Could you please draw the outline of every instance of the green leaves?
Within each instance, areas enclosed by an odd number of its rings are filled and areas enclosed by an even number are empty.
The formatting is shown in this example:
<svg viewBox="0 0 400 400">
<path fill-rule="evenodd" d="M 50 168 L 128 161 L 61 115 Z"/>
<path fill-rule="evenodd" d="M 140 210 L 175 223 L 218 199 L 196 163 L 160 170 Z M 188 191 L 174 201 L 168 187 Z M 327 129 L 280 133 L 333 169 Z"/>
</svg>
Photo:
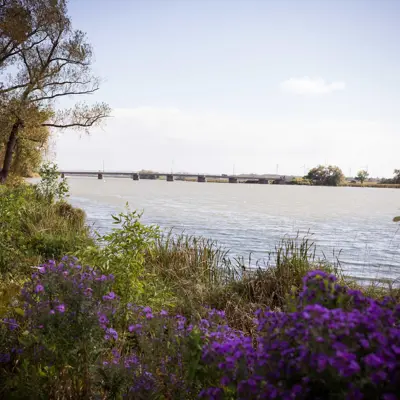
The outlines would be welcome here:
<svg viewBox="0 0 400 400">
<path fill-rule="evenodd" d="M 320 165 L 310 170 L 306 177 L 308 179 L 312 181 L 318 185 L 333 186 L 337 186 L 341 184 L 344 180 L 344 175 L 340 168 L 336 166 L 331 166 L 333 165 L 327 166 Z"/>
<path fill-rule="evenodd" d="M 368 180 L 369 175 L 368 171 L 364 170 L 360 170 L 357 174 L 357 178 L 361 183 L 362 185 L 367 178 Z"/>
<path fill-rule="evenodd" d="M 400 222 L 400 216 L 397 216 L 393 218 L 393 222 Z"/>
<path fill-rule="evenodd" d="M 41 181 L 37 184 L 36 189 L 38 194 L 39 194 L 51 202 L 62 199 L 68 196 L 69 188 L 67 181 L 65 177 L 60 179 L 57 164 L 53 163 L 44 163 L 40 169 Z"/>
<path fill-rule="evenodd" d="M 112 273 L 115 277 L 115 284 L 113 289 L 127 302 L 137 302 L 158 307 L 171 303 L 171 296 L 163 284 L 158 282 L 158 278 L 145 269 L 146 255 L 152 252 L 160 235 L 160 229 L 155 226 L 147 226 L 140 222 L 142 214 L 136 211 L 131 212 L 128 208 L 126 213 L 122 212 L 116 215 L 112 215 L 113 223 L 116 227 L 109 233 L 103 235 L 97 234 L 97 241 L 100 246 L 87 248 L 75 254 L 84 263 L 94 265 L 104 273 Z"/>
</svg>

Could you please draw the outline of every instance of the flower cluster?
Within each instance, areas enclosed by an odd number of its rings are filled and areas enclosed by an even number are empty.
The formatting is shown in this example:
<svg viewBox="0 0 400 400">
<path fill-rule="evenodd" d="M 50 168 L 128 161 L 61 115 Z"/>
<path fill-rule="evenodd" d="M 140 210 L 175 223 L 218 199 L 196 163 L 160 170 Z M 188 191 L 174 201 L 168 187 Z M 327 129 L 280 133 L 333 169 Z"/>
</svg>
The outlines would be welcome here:
<svg viewBox="0 0 400 400">
<path fill-rule="evenodd" d="M 253 346 L 247 338 L 225 342 L 221 345 L 210 344 L 204 353 L 205 360 L 209 363 L 216 363 L 223 372 L 218 386 L 203 390 L 202 394 L 203 398 L 222 398 L 227 388 L 235 387 L 237 398 L 244 399 L 309 399 L 328 398 L 369 399 L 394 399 L 400 391 L 400 306 L 387 299 L 381 303 L 364 296 L 360 292 L 349 290 L 337 284 L 335 277 L 316 270 L 305 277 L 303 290 L 298 297 L 298 309 L 294 312 L 283 312 L 259 311 L 257 316 L 258 332 L 256 345 Z M 333 307 L 345 299 L 346 308 L 352 305 L 351 310 Z M 323 305 L 318 304 L 318 299 Z"/>
<path fill-rule="evenodd" d="M 297 297 L 294 309 L 283 312 L 260 310 L 256 313 L 257 335 L 253 338 L 230 328 L 226 322 L 224 312 L 211 309 L 206 310 L 202 318 L 189 319 L 182 315 L 174 315 L 165 310 L 154 310 L 147 306 L 125 305 L 113 290 L 113 276 L 100 274 L 93 269 L 79 265 L 77 260 L 66 258 L 60 263 L 50 262 L 38 268 L 23 288 L 21 308 L 0 320 L 0 379 L 10 385 L 16 396 L 29 395 L 28 391 L 48 390 L 56 384 L 58 390 L 72 391 L 74 387 L 78 391 L 71 394 L 72 398 L 79 398 L 89 393 L 94 398 L 110 398 L 145 399 L 154 397 L 177 399 L 377 399 L 393 400 L 400 391 L 400 307 L 390 299 L 377 301 L 339 285 L 335 277 L 320 271 L 314 271 L 304 278 L 302 290 Z M 26 371 L 22 366 L 32 365 L 29 374 L 36 373 L 35 379 L 27 380 Z M 33 387 L 33 382 L 41 386 Z"/>
</svg>

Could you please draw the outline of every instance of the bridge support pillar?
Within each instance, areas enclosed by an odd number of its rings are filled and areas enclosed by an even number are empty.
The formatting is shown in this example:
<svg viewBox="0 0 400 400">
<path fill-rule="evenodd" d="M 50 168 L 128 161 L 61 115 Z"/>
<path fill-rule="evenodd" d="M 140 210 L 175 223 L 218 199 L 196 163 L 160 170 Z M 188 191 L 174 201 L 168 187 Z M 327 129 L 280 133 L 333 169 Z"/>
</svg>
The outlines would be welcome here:
<svg viewBox="0 0 400 400">
<path fill-rule="evenodd" d="M 239 180 L 235 177 L 229 177 L 229 183 L 237 183 L 238 181 Z"/>
<path fill-rule="evenodd" d="M 206 177 L 203 175 L 198 175 L 197 180 L 197 182 L 203 183 L 206 182 Z"/>
<path fill-rule="evenodd" d="M 102 173 L 98 173 L 98 179 L 101 180 L 103 179 L 103 174 Z"/>
<path fill-rule="evenodd" d="M 63 173 L 61 173 L 61 178 L 64 179 L 65 178 L 65 174 Z"/>
<path fill-rule="evenodd" d="M 172 182 L 174 181 L 174 177 L 173 174 L 168 174 L 166 177 L 167 182 Z"/>
<path fill-rule="evenodd" d="M 135 181 L 139 181 L 140 179 L 140 175 L 137 173 L 133 173 L 132 175 L 132 179 Z"/>
<path fill-rule="evenodd" d="M 260 178 L 258 182 L 260 184 L 267 184 L 270 182 L 265 178 Z"/>
</svg>

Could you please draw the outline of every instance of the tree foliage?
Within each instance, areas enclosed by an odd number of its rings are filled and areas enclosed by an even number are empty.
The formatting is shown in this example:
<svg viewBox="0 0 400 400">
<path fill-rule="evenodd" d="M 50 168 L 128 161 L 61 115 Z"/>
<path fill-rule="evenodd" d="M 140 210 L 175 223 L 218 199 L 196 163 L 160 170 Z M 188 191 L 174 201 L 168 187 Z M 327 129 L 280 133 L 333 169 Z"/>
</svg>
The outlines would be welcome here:
<svg viewBox="0 0 400 400">
<path fill-rule="evenodd" d="M 341 184 L 344 180 L 344 175 L 342 171 L 339 167 L 335 166 L 326 166 L 320 165 L 310 170 L 306 177 L 306 178 L 310 180 L 314 183 L 318 185 L 331 186 L 337 186 Z"/>
<path fill-rule="evenodd" d="M 368 171 L 364 170 L 360 170 L 360 172 L 359 170 L 357 174 L 357 178 L 361 183 L 362 185 L 367 178 L 368 180 L 369 175 Z"/>
<path fill-rule="evenodd" d="M 393 183 L 398 184 L 400 183 L 400 169 L 396 169 L 395 168 L 394 173 Z"/>
<path fill-rule="evenodd" d="M 42 159 L 42 153 L 47 147 L 50 134 L 49 128 L 42 126 L 42 123 L 48 120 L 49 116 L 48 112 L 32 108 L 25 118 L 25 126 L 19 133 L 15 146 L 13 159 L 10 167 L 10 171 L 17 176 L 30 176 L 39 169 Z M 4 159 L 10 130 L 12 126 L 13 119 L 6 108 L 0 111 L 0 162 Z"/>
<path fill-rule="evenodd" d="M 40 182 L 36 185 L 36 189 L 38 193 L 51 203 L 55 200 L 61 200 L 65 197 L 68 196 L 69 188 L 67 181 L 65 177 L 60 178 L 57 164 L 53 163 L 44 163 L 40 169 L 40 174 L 41 178 Z"/>
<path fill-rule="evenodd" d="M 86 130 L 102 121 L 110 112 L 109 105 L 102 103 L 91 105 L 79 102 L 70 108 L 56 109 L 56 100 L 68 96 L 78 97 L 96 92 L 99 88 L 100 80 L 90 72 L 94 54 L 91 45 L 87 42 L 85 33 L 79 30 L 74 30 L 67 12 L 67 0 L 3 0 L 0 5 L 0 104 L 6 115 L 7 123 L 1 134 L 2 142 L 2 168 L 0 172 L 0 181 L 5 181 L 13 163 L 13 157 L 21 138 L 32 141 L 35 139 L 33 131 L 44 133 L 43 128 L 73 128 Z M 36 113 L 36 118 L 31 117 Z"/>
</svg>

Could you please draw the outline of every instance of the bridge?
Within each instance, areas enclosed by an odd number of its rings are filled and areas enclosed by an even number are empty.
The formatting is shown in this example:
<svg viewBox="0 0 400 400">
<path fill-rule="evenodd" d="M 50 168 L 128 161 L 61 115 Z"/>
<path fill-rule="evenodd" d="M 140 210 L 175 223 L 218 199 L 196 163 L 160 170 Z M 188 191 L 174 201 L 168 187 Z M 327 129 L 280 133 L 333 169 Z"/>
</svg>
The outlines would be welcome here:
<svg viewBox="0 0 400 400">
<path fill-rule="evenodd" d="M 230 183 L 238 183 L 238 182 L 263 184 L 276 183 L 283 184 L 292 182 L 293 176 L 287 176 L 275 174 L 271 174 L 259 176 L 245 175 L 229 175 L 201 174 L 179 173 L 161 173 L 157 172 L 151 173 L 127 172 L 108 171 L 60 171 L 61 177 L 73 176 L 90 177 L 96 177 L 101 180 L 106 177 L 123 178 L 128 178 L 138 182 L 141 179 L 147 179 L 154 180 L 164 178 L 168 182 L 172 182 L 175 180 L 179 180 L 194 179 L 198 182 L 207 182 L 207 180 L 215 180 L 226 181 Z"/>
</svg>

